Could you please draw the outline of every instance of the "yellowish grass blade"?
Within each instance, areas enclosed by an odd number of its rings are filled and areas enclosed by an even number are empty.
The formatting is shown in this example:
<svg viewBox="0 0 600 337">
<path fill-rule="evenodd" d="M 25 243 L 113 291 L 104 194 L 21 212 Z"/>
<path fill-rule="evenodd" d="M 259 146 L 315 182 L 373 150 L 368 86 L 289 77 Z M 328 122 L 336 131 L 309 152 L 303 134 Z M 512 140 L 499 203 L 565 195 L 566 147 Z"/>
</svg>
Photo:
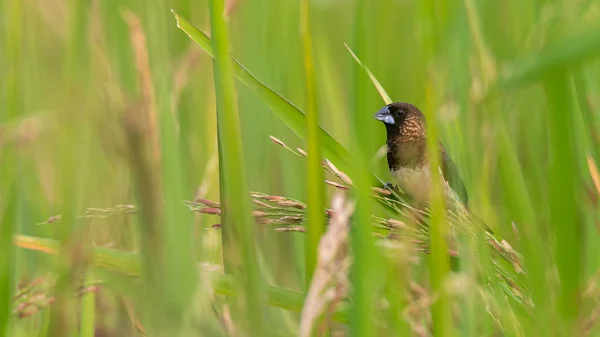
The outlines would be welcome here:
<svg viewBox="0 0 600 337">
<path fill-rule="evenodd" d="M 393 102 L 392 100 L 383 87 L 367 66 L 363 64 L 360 60 L 356 55 L 346 43 L 344 43 L 344 45 L 348 50 L 357 63 L 363 68 L 368 75 L 374 85 L 379 93 L 382 99 L 384 100 L 385 104 L 389 104 Z"/>
</svg>

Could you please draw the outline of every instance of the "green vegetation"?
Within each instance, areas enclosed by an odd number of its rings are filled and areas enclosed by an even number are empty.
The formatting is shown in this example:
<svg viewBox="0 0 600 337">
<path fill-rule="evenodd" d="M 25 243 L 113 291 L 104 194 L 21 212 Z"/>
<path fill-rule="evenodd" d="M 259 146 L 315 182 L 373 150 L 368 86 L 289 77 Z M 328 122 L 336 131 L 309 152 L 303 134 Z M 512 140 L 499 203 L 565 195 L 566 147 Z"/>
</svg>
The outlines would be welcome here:
<svg viewBox="0 0 600 337">
<path fill-rule="evenodd" d="M 6 336 L 334 336 L 341 332 L 354 336 L 599 336 L 600 210 L 600 136 L 600 67 L 600 10 L 595 1 L 474 1 L 314 0 L 292 1 L 258 0 L 162 0 L 44 1 L 0 0 L 0 299 L 0 330 Z M 389 100 L 410 102 L 421 108 L 429 121 L 429 151 L 436 151 L 437 139 L 442 140 L 459 168 L 469 194 L 469 208 L 446 210 L 440 194 L 424 211 L 410 208 L 403 198 L 380 188 L 391 179 L 385 160 L 385 131 L 371 116 Z M 481 219 L 495 232 L 483 231 Z"/>
</svg>

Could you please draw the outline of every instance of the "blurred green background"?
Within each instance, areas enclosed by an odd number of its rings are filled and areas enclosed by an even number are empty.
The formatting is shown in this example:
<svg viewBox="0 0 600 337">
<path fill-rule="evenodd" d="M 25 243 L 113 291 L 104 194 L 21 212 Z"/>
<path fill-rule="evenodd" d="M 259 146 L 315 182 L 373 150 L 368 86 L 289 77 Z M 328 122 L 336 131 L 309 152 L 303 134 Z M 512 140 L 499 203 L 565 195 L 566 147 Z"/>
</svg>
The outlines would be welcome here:
<svg viewBox="0 0 600 337">
<path fill-rule="evenodd" d="M 347 164 L 335 163 L 365 188 L 369 171 L 388 182 L 391 178 L 380 150 L 385 141 L 384 128 L 371 116 L 385 104 L 374 85 L 348 52 L 345 42 L 371 71 L 394 101 L 410 102 L 421 108 L 458 166 L 469 193 L 469 208 L 494 229 L 497 242 L 504 240 L 523 256 L 525 273 L 505 275 L 500 283 L 491 280 L 506 267 L 488 256 L 488 238 L 477 233 L 460 243 L 465 268 L 452 274 L 420 252 L 420 262 L 409 266 L 390 259 L 368 240 L 352 240 L 356 273 L 351 273 L 357 303 L 372 296 L 371 304 L 354 306 L 329 332 L 361 336 L 416 335 L 495 336 L 598 335 L 598 270 L 600 266 L 598 196 L 590 163 L 599 163 L 600 79 L 600 2 L 588 0 L 524 1 L 309 0 L 310 35 L 303 35 L 301 1 L 228 0 L 224 4 L 230 54 L 260 81 L 303 111 L 318 112 L 319 125 L 349 151 Z M 214 294 L 210 276 L 197 272 L 197 262 L 221 266 L 224 254 L 218 216 L 190 212 L 181 201 L 200 199 L 220 201 L 218 134 L 213 59 L 178 28 L 171 9 L 211 37 L 209 1 L 170 0 L 0 0 L 0 248 L 0 323 L 6 336 L 256 335 L 297 336 L 302 307 L 288 301 L 307 290 L 305 259 L 305 233 L 279 232 L 263 225 L 241 235 L 244 243 L 233 241 L 234 248 L 254 254 L 242 264 L 241 275 L 260 275 L 260 284 L 231 297 Z M 246 177 L 249 190 L 309 202 L 307 161 L 272 143 L 268 136 L 275 136 L 292 148 L 307 148 L 306 140 L 292 132 L 277 109 L 236 80 L 233 111 L 239 116 L 243 162 L 230 171 Z M 112 264 L 82 249 L 82 244 L 117 250 L 141 264 L 132 275 L 100 267 Z M 57 257 L 12 246 L 13 234 L 56 239 Z M 440 267 L 444 295 L 433 293 L 416 304 L 406 294 L 415 282 L 428 289 L 428 269 Z M 367 190 L 358 188 L 357 224 L 367 215 L 391 216 L 363 199 Z M 296 291 L 267 309 L 267 283 Z M 501 287 L 522 284 L 533 306 L 512 300 Z M 307 90 L 306 41 L 313 47 L 315 91 Z M 41 292 L 55 304 L 35 298 L 37 285 L 24 287 L 40 277 L 51 284 Z M 455 314 L 447 319 L 429 316 L 429 304 Z M 21 247 L 44 251 L 45 240 L 29 244 L 19 241 Z M 327 208 L 335 188 L 324 184 Z M 358 226 L 352 230 L 370 239 L 370 231 Z M 221 137 L 235 142 L 236 136 L 224 132 Z M 124 205 L 140 205 L 132 215 Z M 98 290 L 71 296 L 81 288 Z M 48 217 L 61 214 L 60 222 Z"/>
</svg>

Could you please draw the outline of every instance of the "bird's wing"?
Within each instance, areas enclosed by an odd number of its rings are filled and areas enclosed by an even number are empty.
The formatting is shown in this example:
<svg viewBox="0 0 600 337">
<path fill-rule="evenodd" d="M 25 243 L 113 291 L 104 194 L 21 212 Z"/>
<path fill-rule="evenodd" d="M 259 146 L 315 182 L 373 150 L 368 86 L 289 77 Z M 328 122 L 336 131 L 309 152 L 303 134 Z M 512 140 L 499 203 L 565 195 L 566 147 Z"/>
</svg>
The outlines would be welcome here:
<svg viewBox="0 0 600 337">
<path fill-rule="evenodd" d="M 466 205 L 468 205 L 468 195 L 464 184 L 460 176 L 458 169 L 455 164 L 442 145 L 440 144 L 442 158 L 442 173 L 445 179 L 458 196 L 462 202 Z"/>
</svg>

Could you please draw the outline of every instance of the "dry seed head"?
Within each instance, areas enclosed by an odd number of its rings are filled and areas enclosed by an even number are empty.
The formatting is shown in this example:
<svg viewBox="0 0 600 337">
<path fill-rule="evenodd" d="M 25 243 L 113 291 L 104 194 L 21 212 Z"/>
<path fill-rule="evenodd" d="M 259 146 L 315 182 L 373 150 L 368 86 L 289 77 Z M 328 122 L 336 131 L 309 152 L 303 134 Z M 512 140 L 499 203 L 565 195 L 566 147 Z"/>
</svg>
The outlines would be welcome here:
<svg viewBox="0 0 600 337">
<path fill-rule="evenodd" d="M 288 227 L 284 227 L 276 228 L 274 230 L 277 232 L 305 232 L 305 228 L 302 226 L 292 226 Z"/>
<path fill-rule="evenodd" d="M 114 206 L 117 208 L 126 209 L 135 209 L 135 205 L 125 204 L 127 205 L 118 205 Z"/>
<path fill-rule="evenodd" d="M 325 180 L 325 183 L 329 185 L 337 188 L 342 190 L 346 190 L 350 189 L 350 187 L 334 182 L 333 181 Z"/>
<path fill-rule="evenodd" d="M 511 227 L 515 236 L 518 239 L 516 240 L 520 240 L 520 237 L 518 229 L 515 223 L 516 222 L 511 222 Z"/>
<path fill-rule="evenodd" d="M 514 268 L 516 273 L 520 274 L 524 272 L 524 270 L 519 261 L 514 261 L 512 262 L 513 268 Z"/>
<path fill-rule="evenodd" d="M 275 202 L 284 201 L 288 199 L 282 196 L 268 195 L 264 197 L 266 198 L 265 199 L 269 201 Z"/>
<path fill-rule="evenodd" d="M 502 248 L 509 253 L 512 253 L 514 251 L 512 247 L 507 241 L 503 240 L 502 239 L 501 244 Z"/>
<path fill-rule="evenodd" d="M 492 245 L 496 251 L 500 252 L 501 254 L 503 251 L 503 250 L 499 243 L 494 239 L 490 239 L 492 240 L 488 240 L 488 243 Z"/>
<path fill-rule="evenodd" d="M 598 193 L 600 193 L 600 174 L 596 165 L 593 158 L 589 155 L 587 157 L 588 167 L 591 176 L 595 186 Z"/>
<path fill-rule="evenodd" d="M 283 207 L 292 207 L 300 209 L 304 209 L 307 207 L 303 204 L 298 202 L 286 200 L 284 201 L 277 202 L 279 203 L 277 204 Z"/>
<path fill-rule="evenodd" d="M 89 293 L 97 293 L 99 289 L 99 287 L 95 286 L 86 286 L 88 287 L 84 287 L 77 292 L 76 295 L 79 296 Z"/>
<path fill-rule="evenodd" d="M 392 192 L 386 189 L 375 187 L 373 187 L 372 190 L 376 193 L 380 195 L 388 196 L 392 194 Z"/>
<path fill-rule="evenodd" d="M 145 140 L 148 142 L 152 154 L 155 161 L 160 159 L 160 148 L 158 130 L 155 93 L 153 84 L 145 33 L 142 26 L 141 21 L 132 11 L 124 11 L 122 15 L 129 28 L 130 41 L 133 48 L 134 59 L 136 64 L 138 80 L 141 90 L 141 101 L 142 105 L 140 111 L 136 117 L 138 123 L 143 127 Z"/>
<path fill-rule="evenodd" d="M 337 175 L 339 171 L 331 161 L 327 159 L 325 159 L 324 164 L 328 170 L 330 170 L 333 174 Z"/>
<path fill-rule="evenodd" d="M 343 172 L 339 170 L 338 177 L 347 184 L 349 185 L 353 185 L 353 183 L 349 176 Z"/>
<path fill-rule="evenodd" d="M 351 259 L 348 255 L 348 221 L 354 209 L 354 205 L 345 199 L 345 193 L 335 193 L 332 202 L 332 208 L 336 210 L 333 217 L 329 221 L 329 225 L 326 232 L 321 238 L 318 247 L 318 255 L 317 264 L 305 301 L 302 311 L 299 336 L 304 337 L 311 336 L 318 319 L 328 308 L 334 309 L 339 302 L 347 293 L 349 288 L 348 273 Z"/>
<path fill-rule="evenodd" d="M 218 208 L 210 207 L 207 207 L 200 209 L 199 212 L 204 214 L 208 214 L 219 215 L 221 214 L 221 210 Z"/>
<path fill-rule="evenodd" d="M 259 206 L 261 206 L 267 208 L 275 208 L 274 206 L 270 205 L 259 200 L 253 199 L 252 201 Z"/>
<path fill-rule="evenodd" d="M 252 213 L 254 217 L 259 218 L 261 218 L 267 216 L 268 214 L 262 211 L 253 211 Z"/>
<path fill-rule="evenodd" d="M 273 136 L 269 136 L 270 139 L 275 143 L 279 145 L 287 148 L 287 146 L 284 142 Z"/>
<path fill-rule="evenodd" d="M 304 152 L 304 150 L 300 148 L 296 148 L 296 149 L 299 153 L 301 156 L 306 157 L 307 157 L 307 154 L 305 150 Z"/>
<path fill-rule="evenodd" d="M 54 215 L 56 216 L 52 216 L 48 218 L 47 223 L 51 223 L 55 222 L 60 221 L 62 217 L 60 216 L 62 215 Z"/>
<path fill-rule="evenodd" d="M 338 169 L 332 162 L 325 158 L 324 167 L 327 169 L 347 184 L 352 185 L 353 183 L 351 179 L 350 179 L 348 175 Z"/>
<path fill-rule="evenodd" d="M 388 219 L 387 221 L 386 219 L 386 224 L 389 226 L 393 228 L 405 228 L 406 226 L 404 222 L 394 219 Z"/>
<path fill-rule="evenodd" d="M 31 304 L 25 304 L 27 305 L 22 305 L 17 308 L 16 311 L 19 318 L 23 318 L 35 315 L 39 310 L 35 305 Z"/>
<path fill-rule="evenodd" d="M 62 216 L 60 215 L 54 215 L 56 216 L 51 216 L 44 222 L 38 223 L 35 225 L 43 225 L 52 223 L 60 221 L 62 218 Z"/>
<path fill-rule="evenodd" d="M 302 221 L 304 219 L 300 216 L 282 216 L 284 217 L 280 218 L 280 221 L 284 223 L 297 223 Z"/>
<path fill-rule="evenodd" d="M 255 222 L 261 225 L 267 225 L 272 224 L 275 222 L 271 219 L 265 218 L 257 218 Z"/>
<path fill-rule="evenodd" d="M 199 203 L 203 204 L 207 206 L 216 207 L 220 206 L 221 205 L 217 202 L 212 201 L 207 199 L 199 198 L 195 200 L 198 204 Z"/>
</svg>

